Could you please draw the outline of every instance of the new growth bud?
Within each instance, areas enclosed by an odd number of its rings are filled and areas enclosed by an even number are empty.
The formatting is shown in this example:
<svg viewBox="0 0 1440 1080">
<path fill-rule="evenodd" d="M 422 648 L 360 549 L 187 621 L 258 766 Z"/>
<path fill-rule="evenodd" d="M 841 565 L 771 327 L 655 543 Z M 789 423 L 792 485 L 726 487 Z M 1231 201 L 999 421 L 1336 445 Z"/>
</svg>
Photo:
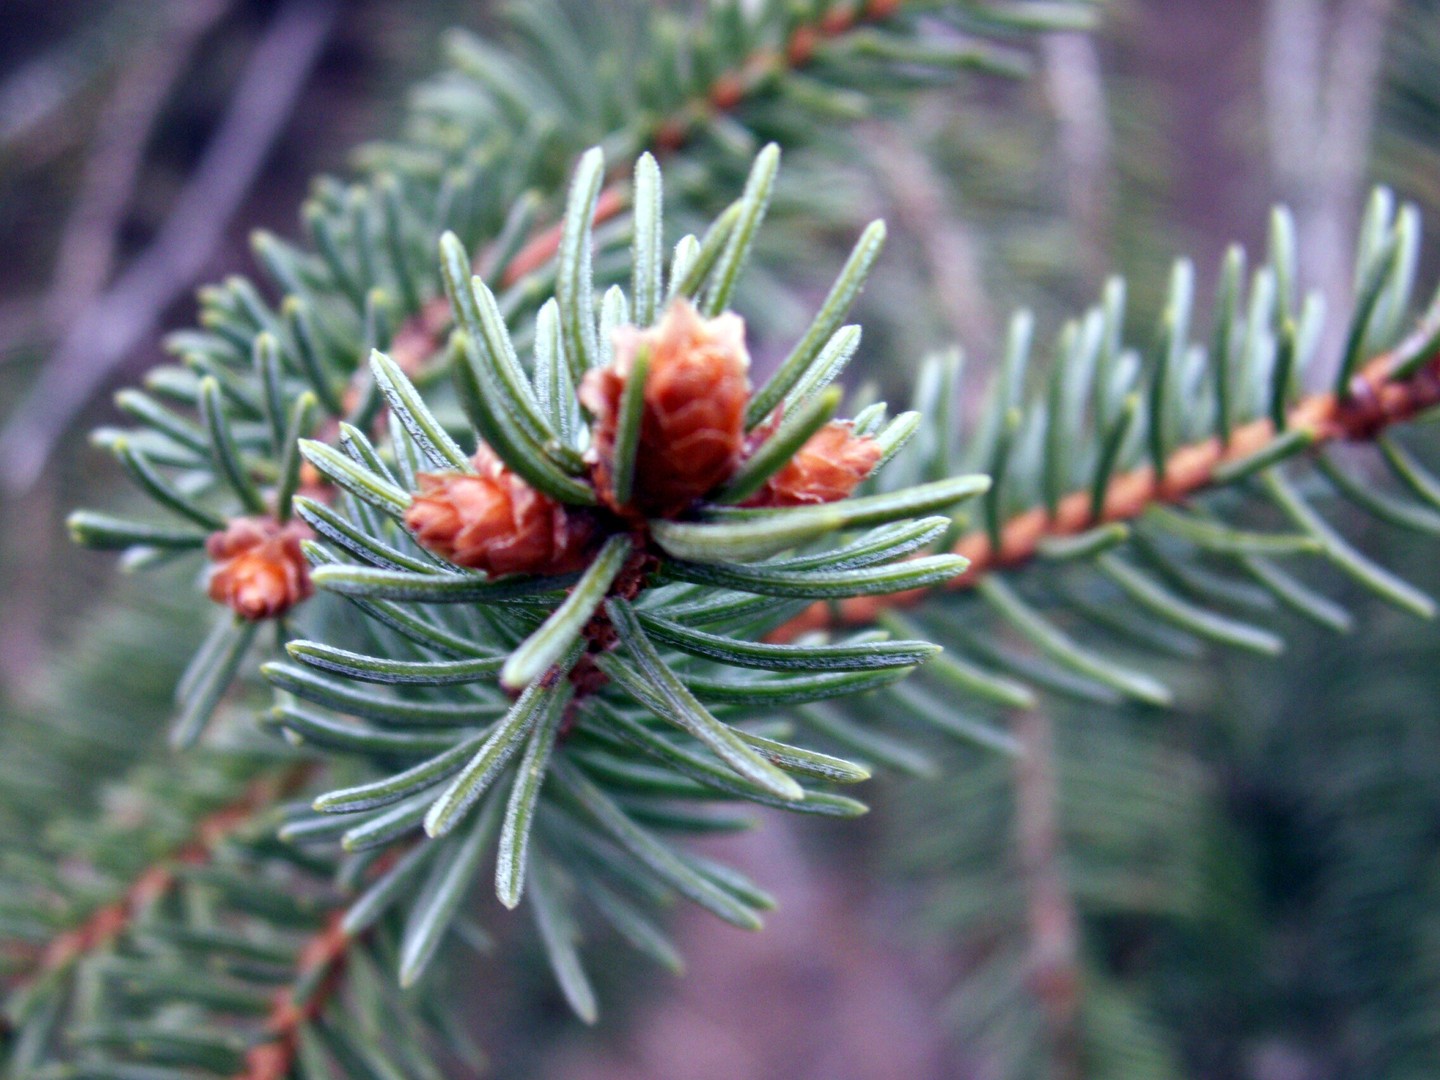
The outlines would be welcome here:
<svg viewBox="0 0 1440 1080">
<path fill-rule="evenodd" d="M 616 331 L 614 363 L 586 374 L 579 390 L 581 401 L 595 418 L 592 454 L 597 493 L 613 510 L 632 510 L 649 518 L 677 516 L 730 477 L 739 463 L 744 439 L 744 414 L 750 391 L 743 319 L 731 313 L 705 320 L 683 299 L 672 305 L 657 325 L 646 331 L 627 326 Z M 622 393 L 640 350 L 649 349 L 649 363 L 631 499 L 627 507 L 616 506 L 613 493 L 612 472 Z"/>
<path fill-rule="evenodd" d="M 313 593 L 308 564 L 300 545 L 301 539 L 310 534 L 306 527 L 294 522 L 284 525 L 266 517 L 245 517 L 232 520 L 224 530 L 212 534 L 207 540 L 206 551 L 216 565 L 209 579 L 208 594 L 215 602 L 227 605 L 244 618 L 254 621 L 280 617 Z"/>
<path fill-rule="evenodd" d="M 848 497 L 875 466 L 882 454 L 881 446 L 871 437 L 853 435 L 851 422 L 834 421 L 828 424 L 808 439 L 791 460 L 770 478 L 759 492 L 746 502 L 746 506 L 777 507 L 834 502 Z"/>
<path fill-rule="evenodd" d="M 477 474 L 455 472 L 419 474 L 420 491 L 405 514 L 405 522 L 423 546 L 458 565 L 481 570 L 493 576 L 519 573 L 558 574 L 582 569 L 588 561 L 595 530 L 590 515 L 566 507 L 532 488 L 502 462 L 484 445 L 473 458 Z"/>
</svg>

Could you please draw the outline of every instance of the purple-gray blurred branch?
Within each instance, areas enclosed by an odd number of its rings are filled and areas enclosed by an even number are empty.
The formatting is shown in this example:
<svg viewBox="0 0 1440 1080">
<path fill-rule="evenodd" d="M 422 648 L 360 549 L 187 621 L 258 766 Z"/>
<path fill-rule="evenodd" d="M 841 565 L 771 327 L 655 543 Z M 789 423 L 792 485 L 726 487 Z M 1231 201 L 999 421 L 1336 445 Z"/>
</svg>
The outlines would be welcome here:
<svg viewBox="0 0 1440 1080">
<path fill-rule="evenodd" d="M 114 268 L 120 231 L 144 161 L 144 153 L 156 120 L 202 39 L 233 6 L 232 0 L 172 0 L 156 13 L 159 26 L 151 28 L 146 44 L 123 61 L 108 99 L 96 122 L 93 147 L 85 163 L 78 196 L 60 238 L 50 288 L 40 316 L 47 335 L 54 338 L 101 293 Z"/>
<path fill-rule="evenodd" d="M 1382 68 L 1384 39 L 1394 0 L 1347 0 L 1333 8 L 1319 0 L 1269 0 L 1266 12 L 1265 100 L 1271 167 L 1279 198 L 1290 204 L 1295 212 L 1297 237 L 1304 261 L 1332 311 L 1344 310 L 1351 298 L 1352 239 L 1365 192 L 1375 112 Z M 1343 320 L 1331 320 L 1323 354 L 1338 357 Z"/>
<path fill-rule="evenodd" d="M 1015 713 L 1013 731 L 1021 749 L 1015 764 L 1015 846 L 1026 902 L 1030 952 L 1025 981 L 1042 1014 L 1048 1076 L 1055 1080 L 1079 1080 L 1083 1075 L 1080 1018 L 1081 977 L 1079 971 L 1078 918 L 1064 870 L 1064 855 L 1059 816 L 1059 785 L 1052 719 L 1043 709 L 1028 709 Z"/>
<path fill-rule="evenodd" d="M 866 129 L 865 136 L 874 152 L 868 155 L 892 204 L 889 216 L 905 233 L 918 252 L 932 284 L 936 305 L 955 341 L 972 348 L 986 348 L 998 339 L 996 316 L 986 286 L 979 245 L 968 226 L 951 207 L 951 196 L 931 161 L 922 150 L 881 124 Z"/>
<path fill-rule="evenodd" d="M 1103 77 L 1094 39 L 1087 34 L 1046 34 L 1041 43 L 1044 85 L 1054 116 L 1068 214 L 1080 245 L 1079 260 L 1088 281 L 1096 286 L 1108 272 L 1115 176 L 1112 161 L 1112 142 Z"/>
<path fill-rule="evenodd" d="M 80 311 L 38 380 L 0 434 L 0 480 L 13 491 L 25 490 L 37 481 L 58 439 L 78 412 L 105 381 L 154 330 L 164 310 L 190 286 L 208 266 L 274 142 L 292 114 L 301 89 L 319 57 L 338 13 L 338 0 L 293 0 L 276 16 L 251 55 L 224 116 L 201 161 L 152 244 L 123 271 L 108 290 Z"/>
</svg>

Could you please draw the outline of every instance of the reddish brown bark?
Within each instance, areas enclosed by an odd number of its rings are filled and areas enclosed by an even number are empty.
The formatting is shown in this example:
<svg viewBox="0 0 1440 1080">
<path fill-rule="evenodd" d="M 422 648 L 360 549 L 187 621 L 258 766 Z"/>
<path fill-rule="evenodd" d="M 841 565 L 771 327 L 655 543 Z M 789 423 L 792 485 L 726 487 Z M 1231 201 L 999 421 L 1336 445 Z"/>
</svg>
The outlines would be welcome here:
<svg viewBox="0 0 1440 1080">
<path fill-rule="evenodd" d="M 898 13 L 907 0 L 865 0 L 855 5 L 833 9 L 816 24 L 800 24 L 782 50 L 759 50 L 736 68 L 719 75 L 701 97 L 656 122 L 648 141 L 655 153 L 672 153 L 687 144 L 692 129 L 710 111 L 730 112 L 739 107 L 762 84 L 778 72 L 807 66 L 822 41 L 845 34 L 863 23 L 884 21 Z M 392 342 L 391 357 L 405 372 L 415 371 L 440 348 L 449 325 L 449 306 L 443 297 L 435 299 L 401 325 Z M 535 234 L 507 265 L 501 275 L 500 285 L 508 287 L 548 263 L 559 250 L 563 226 L 556 223 Z M 618 216 L 628 205 L 627 184 L 617 177 L 600 192 L 593 222 L 597 225 Z"/>
<path fill-rule="evenodd" d="M 1258 419 L 1236 430 L 1224 445 L 1216 437 L 1178 449 L 1166 463 L 1163 479 L 1148 465 L 1118 476 L 1111 482 L 1099 514 L 1092 514 L 1090 491 L 1074 491 L 1062 499 L 1053 516 L 1042 506 L 1021 513 L 1002 526 L 998 548 L 984 531 L 962 536 L 953 550 L 971 561 L 968 568 L 943 588 L 968 589 L 987 572 L 1021 565 L 1034 558 L 1043 539 L 1079 534 L 1100 524 L 1133 520 L 1153 503 L 1180 503 L 1205 491 L 1214 481 L 1217 469 L 1267 449 L 1280 434 L 1269 419 Z M 1415 374 L 1403 379 L 1392 378 L 1395 354 L 1387 353 L 1369 362 L 1354 379 L 1347 397 L 1324 392 L 1303 398 L 1288 412 L 1286 430 L 1306 432 L 1314 445 L 1342 441 L 1370 441 L 1396 425 L 1440 404 L 1440 352 L 1430 358 Z M 884 610 L 916 604 L 930 594 L 930 590 L 912 590 L 883 596 L 859 597 L 815 604 L 770 634 L 770 641 L 788 641 L 805 632 L 832 627 L 870 625 Z"/>
<path fill-rule="evenodd" d="M 176 866 L 204 864 L 222 842 L 253 820 L 256 814 L 302 786 L 309 767 L 288 767 L 282 774 L 263 777 L 252 782 L 238 799 L 201 819 L 187 841 L 169 856 L 145 869 L 118 899 L 94 911 L 84 922 L 52 939 L 41 951 L 29 978 L 35 979 L 68 966 L 81 957 L 105 948 L 130 925 L 134 917 L 168 892 L 177 880 Z"/>
<path fill-rule="evenodd" d="M 294 1062 L 299 1031 L 302 1025 L 316 1017 L 337 988 L 342 974 L 346 952 L 353 940 L 343 929 L 343 913 L 337 912 L 328 919 L 323 929 L 309 939 L 302 948 L 291 985 L 278 992 L 265 1024 L 268 1040 L 251 1048 L 246 1054 L 244 1067 L 236 1080 L 285 1080 Z M 311 980 L 318 973 L 323 973 L 321 985 L 302 1002 L 296 1000 L 292 987 Z"/>
</svg>

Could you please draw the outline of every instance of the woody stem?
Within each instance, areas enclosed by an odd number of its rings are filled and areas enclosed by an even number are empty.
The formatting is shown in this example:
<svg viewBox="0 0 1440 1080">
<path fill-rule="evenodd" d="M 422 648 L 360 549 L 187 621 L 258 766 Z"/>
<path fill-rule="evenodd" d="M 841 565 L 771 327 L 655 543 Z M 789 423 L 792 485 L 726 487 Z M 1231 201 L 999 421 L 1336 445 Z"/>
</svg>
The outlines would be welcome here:
<svg viewBox="0 0 1440 1080">
<path fill-rule="evenodd" d="M 67 968 L 85 956 L 101 950 L 116 940 L 142 911 L 168 892 L 178 880 L 177 866 L 204 864 L 225 840 L 239 832 L 261 812 L 303 784 L 310 767 L 289 765 L 282 771 L 252 781 L 238 799 L 200 819 L 185 842 L 160 860 L 147 866 L 116 900 L 92 912 L 82 923 L 56 936 L 40 951 L 36 965 L 23 981 L 33 983 Z"/>
<path fill-rule="evenodd" d="M 1109 485 L 1098 514 L 1092 511 L 1091 491 L 1074 491 L 1061 500 L 1053 514 L 1039 506 L 1016 515 L 1002 526 L 996 546 L 985 532 L 974 532 L 961 537 L 953 550 L 971 561 L 967 569 L 943 588 L 961 590 L 972 587 L 986 574 L 1027 564 L 1035 558 L 1044 539 L 1076 535 L 1100 525 L 1134 520 L 1156 503 L 1180 503 L 1221 485 L 1223 466 L 1255 457 L 1274 447 L 1278 439 L 1300 432 L 1309 448 L 1336 442 L 1371 442 L 1393 427 L 1440 405 L 1440 350 L 1404 379 L 1392 376 L 1397 357 L 1406 353 L 1406 344 L 1373 359 L 1356 375 L 1346 396 L 1324 393 L 1304 397 L 1289 410 L 1283 430 L 1268 419 L 1256 420 L 1234 431 L 1227 443 L 1215 437 L 1179 448 L 1168 459 L 1162 476 L 1148 465 L 1117 476 Z M 928 590 L 917 590 L 876 597 L 856 597 L 835 604 L 817 603 L 771 633 L 770 641 L 788 641 L 809 630 L 869 625 L 885 610 L 917 604 L 931 594 Z"/>
<path fill-rule="evenodd" d="M 783 48 L 758 50 L 733 68 L 717 76 L 706 91 L 653 124 L 641 141 L 657 154 L 673 153 L 686 146 L 696 125 L 713 112 L 729 112 L 739 107 L 774 75 L 809 65 L 819 44 L 866 25 L 893 17 L 909 0 L 862 0 L 852 6 L 835 8 L 817 20 L 798 24 Z M 449 304 L 440 296 L 403 322 L 393 339 L 392 357 L 402 370 L 413 371 L 440 348 L 449 320 Z M 507 288 L 550 261 L 559 250 L 562 226 L 557 223 L 536 232 L 501 272 L 500 284 Z M 598 197 L 593 223 L 598 225 L 619 215 L 629 204 L 628 182 L 618 176 L 605 186 Z M 483 266 L 486 257 L 482 253 L 476 263 Z"/>
</svg>

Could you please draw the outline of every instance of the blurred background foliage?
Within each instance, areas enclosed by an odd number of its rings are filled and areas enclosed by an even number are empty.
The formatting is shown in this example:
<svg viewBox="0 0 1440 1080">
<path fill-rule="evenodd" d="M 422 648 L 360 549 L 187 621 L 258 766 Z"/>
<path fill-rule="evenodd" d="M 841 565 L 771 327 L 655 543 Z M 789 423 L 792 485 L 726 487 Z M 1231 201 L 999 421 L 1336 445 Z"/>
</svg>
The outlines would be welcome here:
<svg viewBox="0 0 1440 1080">
<path fill-rule="evenodd" d="M 1059 710 L 1049 717 L 1055 829 L 1048 865 L 1037 870 L 1017 829 L 1015 763 L 941 747 L 937 776 L 871 784 L 876 810 L 863 826 L 794 828 L 781 821 L 715 847 L 777 886 L 782 909 L 759 939 L 683 916 L 679 928 L 692 971 L 680 982 L 624 979 L 623 961 L 595 967 L 608 989 L 642 986 L 602 1033 L 579 1036 L 552 988 L 518 948 L 475 989 L 477 1020 L 499 1075 L 707 1077 L 1182 1076 L 1268 1080 L 1433 1076 L 1440 1072 L 1440 730 L 1440 631 L 1400 624 L 1375 601 L 1354 596 L 1359 631 L 1339 639 L 1294 624 L 1282 662 L 1193 664 L 1182 708 L 1162 716 Z M 159 611 L 155 579 L 126 580 L 106 557 L 72 549 L 60 523 L 71 506 L 123 503 L 117 474 L 77 434 L 114 415 L 106 394 L 159 359 L 159 332 L 188 322 L 196 284 L 250 268 L 247 235 L 257 227 L 290 236 L 311 175 L 345 170 L 349 149 L 395 128 L 405 87 L 435 68 L 444 27 L 491 28 L 495 12 L 482 0 L 400 5 L 374 0 L 0 0 L 0 416 L 13 426 L 38 399 L 50 452 L 38 476 L 0 493 L 0 768 L 48 792 L 71 790 L 74 811 L 122 814 L 105 787 L 160 744 L 170 687 L 186 650 L 170 634 L 186 612 Z M 1345 245 L 1370 182 L 1390 183 L 1440 221 L 1440 5 L 1433 0 L 1110 0 L 1098 35 L 1047 39 L 1032 81 L 967 80 L 859 127 L 860 154 L 827 170 L 819 204 L 800 161 L 788 196 L 822 219 L 801 238 L 834 266 L 858 223 L 883 213 L 893 237 L 860 312 L 867 334 L 855 373 L 902 399 L 913 371 L 878 357 L 920 357 L 958 340 L 968 354 L 967 389 L 982 385 L 1012 307 L 1034 307 L 1044 328 L 1093 299 L 1109 271 L 1130 276 L 1136 326 L 1153 326 L 1170 258 L 1193 253 L 1206 281 L 1231 239 L 1259 249 L 1270 202 L 1296 207 L 1303 270 L 1341 308 L 1352 258 Z M 1055 1046 L 1051 994 L 1026 915 L 1039 875 L 1061 892 L 1081 960 L 1084 1046 Z M 114 300 L 150 259 L 140 327 L 108 327 L 115 340 L 73 340 L 78 316 Z M 757 294 L 740 300 L 771 341 L 785 341 L 814 297 Z M 155 258 L 187 197 L 209 209 L 214 236 L 179 259 Z M 1430 549 L 1390 533 L 1366 545 L 1420 584 L 1440 588 Z M 24 798 L 0 809 L 5 833 L 65 828 L 29 819 Z M 1435 280 L 1440 245 L 1428 242 L 1422 280 Z"/>
</svg>

